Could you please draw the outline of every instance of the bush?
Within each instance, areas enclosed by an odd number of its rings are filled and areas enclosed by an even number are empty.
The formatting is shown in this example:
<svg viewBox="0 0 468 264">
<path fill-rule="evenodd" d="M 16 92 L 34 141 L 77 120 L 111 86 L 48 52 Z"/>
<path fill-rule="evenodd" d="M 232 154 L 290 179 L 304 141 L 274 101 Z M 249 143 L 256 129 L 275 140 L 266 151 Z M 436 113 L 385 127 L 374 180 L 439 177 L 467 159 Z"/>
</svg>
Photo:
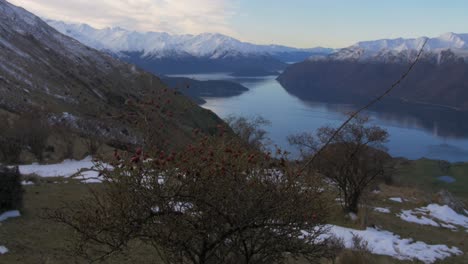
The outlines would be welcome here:
<svg viewBox="0 0 468 264">
<path fill-rule="evenodd" d="M 3 161 L 8 164 L 18 163 L 19 161 L 22 149 L 22 145 L 19 139 L 11 137 L 8 135 L 0 135 L 0 161 Z"/>
<path fill-rule="evenodd" d="M 4 129 L 0 133 L 0 159 L 7 163 L 19 163 L 22 150 L 25 149 L 29 150 L 38 160 L 42 161 L 42 156 L 46 146 L 46 142 L 48 135 L 48 128 L 46 124 L 38 118 L 25 116 L 18 120 L 17 120 L 11 124 L 6 123 Z"/>
<path fill-rule="evenodd" d="M 321 184 L 310 175 L 306 175 L 280 157 L 276 159 L 262 153 L 245 149 L 244 144 L 235 141 L 204 138 L 199 142 L 178 153 L 151 152 L 145 153 L 139 148 L 132 157 L 126 157 L 116 152 L 116 158 L 120 161 L 113 171 L 103 171 L 104 182 L 102 188 L 92 198 L 50 213 L 51 218 L 72 228 L 78 235 L 76 253 L 94 260 L 125 250 L 127 243 L 137 240 L 151 244 L 166 263 L 199 264 L 220 263 L 243 263 L 247 264 L 282 263 L 288 258 L 304 258 L 315 264 L 319 259 L 333 255 L 329 241 L 317 238 L 327 232 L 325 222 L 330 197 L 323 191 Z"/>
<path fill-rule="evenodd" d="M 361 264 L 372 263 L 372 261 L 370 257 L 371 251 L 370 249 L 367 241 L 363 240 L 363 238 L 355 234 L 354 233 L 352 238 L 353 246 L 351 250 L 345 251 L 340 255 L 338 264 Z"/>
<path fill-rule="evenodd" d="M 43 153 L 46 147 L 46 141 L 49 133 L 47 125 L 42 121 L 38 118 L 26 117 L 17 122 L 13 128 L 15 133 L 19 138 L 24 146 L 28 148 L 35 157 L 41 162 L 43 158 Z"/>
<path fill-rule="evenodd" d="M 5 211 L 12 210 L 20 209 L 22 205 L 23 190 L 21 183 L 21 177 L 18 168 L 10 169 L 0 166 L 0 213 Z"/>
</svg>

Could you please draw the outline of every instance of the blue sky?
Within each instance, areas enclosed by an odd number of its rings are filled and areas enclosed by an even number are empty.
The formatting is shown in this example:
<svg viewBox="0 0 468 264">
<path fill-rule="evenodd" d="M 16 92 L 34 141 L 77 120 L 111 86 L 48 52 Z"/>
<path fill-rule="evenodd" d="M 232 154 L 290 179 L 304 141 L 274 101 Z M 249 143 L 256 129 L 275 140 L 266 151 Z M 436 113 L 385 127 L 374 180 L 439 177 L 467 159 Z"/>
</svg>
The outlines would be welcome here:
<svg viewBox="0 0 468 264">
<path fill-rule="evenodd" d="M 242 37 L 264 43 L 274 42 L 304 47 L 319 45 L 323 46 L 340 47 L 350 45 L 358 41 L 385 38 L 429 36 L 437 36 L 446 32 L 468 32 L 468 1 L 456 0 L 394 0 L 390 1 L 372 0 L 331 0 L 325 1 L 303 0 L 240 0 L 239 17 L 232 17 L 231 22 L 236 32 L 242 32 Z"/>
<path fill-rule="evenodd" d="M 14 4 L 19 5 L 43 17 L 72 22 L 85 22 L 95 27 L 120 26 L 128 29 L 142 31 L 165 31 L 174 34 L 212 32 L 227 34 L 245 41 L 264 44 L 272 43 L 300 47 L 324 46 L 337 48 L 351 45 L 358 41 L 386 38 L 430 36 L 437 36 L 445 32 L 468 33 L 468 0 L 393 0 L 389 1 L 375 0 L 169 0 L 9 0 Z"/>
</svg>

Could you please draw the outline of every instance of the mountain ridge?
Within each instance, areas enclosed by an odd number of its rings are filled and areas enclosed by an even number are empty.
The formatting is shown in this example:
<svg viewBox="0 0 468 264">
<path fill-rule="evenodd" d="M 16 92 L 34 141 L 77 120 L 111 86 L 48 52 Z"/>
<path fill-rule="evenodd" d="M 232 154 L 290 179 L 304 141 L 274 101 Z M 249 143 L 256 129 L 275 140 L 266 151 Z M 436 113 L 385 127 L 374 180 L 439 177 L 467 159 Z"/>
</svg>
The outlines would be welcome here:
<svg viewBox="0 0 468 264">
<path fill-rule="evenodd" d="M 111 28 L 97 29 L 85 24 L 69 24 L 60 21 L 48 20 L 48 23 L 59 31 L 93 48 L 107 52 L 113 56 L 141 67 L 157 75 L 174 74 L 221 72 L 238 72 L 246 67 L 252 68 L 254 72 L 272 72 L 284 70 L 290 61 L 301 61 L 311 56 L 327 54 L 334 50 L 326 48 L 306 49 L 293 48 L 279 45 L 257 45 L 241 41 L 225 35 L 214 33 L 206 33 L 198 35 L 173 35 L 163 32 L 144 32 L 130 31 L 120 28 Z"/>
<path fill-rule="evenodd" d="M 109 50 L 116 53 L 123 51 L 128 52 L 143 52 L 148 56 L 155 56 L 164 57 L 164 51 L 176 51 L 183 55 L 185 53 L 191 56 L 217 58 L 223 53 L 232 51 L 244 54 L 270 54 L 290 52 L 299 52 L 322 53 L 329 52 L 334 50 L 322 47 L 310 48 L 297 48 L 274 44 L 266 45 L 259 45 L 241 41 L 223 34 L 215 33 L 204 33 L 196 35 L 189 34 L 175 35 L 164 32 L 142 32 L 126 30 L 121 27 L 97 29 L 83 23 L 79 24 L 47 19 L 46 22 L 53 27 L 64 34 L 74 36 L 78 40 L 90 46 Z"/>
<path fill-rule="evenodd" d="M 457 34 L 452 32 L 448 32 L 432 38 L 426 37 L 408 38 L 383 39 L 368 41 L 362 41 L 348 47 L 340 49 L 332 53 L 325 56 L 320 56 L 310 57 L 309 60 L 316 61 L 321 61 L 325 60 L 334 61 L 349 61 L 372 62 L 406 63 L 413 61 L 416 57 L 418 52 L 422 47 L 423 43 L 427 42 L 423 53 L 422 60 L 432 61 L 434 63 L 440 63 L 440 57 L 443 52 L 451 51 L 455 57 L 468 61 L 468 34 L 463 33 Z"/>
<path fill-rule="evenodd" d="M 162 106 L 160 110 L 151 115 L 154 121 L 164 125 L 158 133 L 161 140 L 166 140 L 174 147 L 185 142 L 190 142 L 192 129 L 198 128 L 208 133 L 216 130 L 217 125 L 224 123 L 213 113 L 198 106 L 189 99 L 177 92 L 168 89 L 161 79 L 135 66 L 116 59 L 107 54 L 86 46 L 75 40 L 58 32 L 36 16 L 3 0 L 0 0 L 0 113 L 6 113 L 10 120 L 17 119 L 25 115 L 33 114 L 51 125 L 60 127 L 69 131 L 67 137 L 74 133 L 84 136 L 94 136 L 125 145 L 138 144 L 142 139 L 142 132 L 135 123 L 130 123 L 124 118 L 113 118 L 138 110 L 133 104 L 154 98 L 156 103 Z M 177 140 L 168 140 L 175 137 Z M 165 113 L 171 113 L 170 117 Z"/>
</svg>

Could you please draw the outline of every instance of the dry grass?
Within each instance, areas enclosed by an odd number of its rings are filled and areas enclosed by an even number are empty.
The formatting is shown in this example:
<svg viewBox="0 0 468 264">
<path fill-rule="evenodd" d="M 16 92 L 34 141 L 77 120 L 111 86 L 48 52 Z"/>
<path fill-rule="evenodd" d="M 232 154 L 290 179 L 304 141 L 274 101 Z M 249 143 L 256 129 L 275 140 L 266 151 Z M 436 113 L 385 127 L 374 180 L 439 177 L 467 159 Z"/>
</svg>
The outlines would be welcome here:
<svg viewBox="0 0 468 264">
<path fill-rule="evenodd" d="M 67 182 L 52 178 L 43 179 L 37 179 L 39 184 L 25 187 L 26 191 L 24 199 L 24 209 L 20 218 L 4 221 L 0 226 L 0 243 L 11 250 L 8 254 L 0 256 L 0 263 L 16 264 L 23 263 L 39 264 L 44 263 L 50 264 L 67 263 L 87 263 L 82 261 L 76 260 L 67 254 L 66 249 L 74 235 L 69 230 L 45 219 L 41 218 L 42 208 L 59 208 L 64 201 L 71 202 L 86 196 L 90 187 L 99 188 L 99 185 L 84 185 L 72 180 Z M 414 188 L 405 188 L 381 186 L 382 192 L 368 197 L 365 201 L 372 201 L 371 206 L 390 207 L 392 214 L 385 214 L 368 210 L 368 225 L 375 225 L 395 233 L 404 238 L 411 238 L 431 244 L 445 244 L 451 246 L 456 246 L 464 252 L 468 252 L 468 239 L 465 232 L 455 232 L 445 229 L 408 223 L 401 220 L 395 216 L 400 210 L 414 208 L 421 206 L 428 195 Z M 346 250 L 340 256 L 335 264 L 374 263 L 378 264 L 411 263 L 408 261 L 400 261 L 387 256 L 378 256 L 365 253 L 359 253 Z M 109 260 L 108 263 L 159 263 L 156 255 L 151 254 L 152 250 L 147 250 L 144 245 L 133 245 L 130 250 L 131 254 L 125 256 L 117 256 Z M 345 220 L 338 204 L 334 209 L 332 220 L 333 224 L 355 228 L 361 227 L 359 222 L 355 223 Z M 468 263 L 468 255 L 449 258 L 439 263 L 456 264 Z M 414 198 L 409 201 L 401 204 L 386 200 L 390 197 Z M 305 264 L 305 261 L 290 261 L 295 264 Z M 324 264 L 332 264 L 324 261 Z"/>
</svg>

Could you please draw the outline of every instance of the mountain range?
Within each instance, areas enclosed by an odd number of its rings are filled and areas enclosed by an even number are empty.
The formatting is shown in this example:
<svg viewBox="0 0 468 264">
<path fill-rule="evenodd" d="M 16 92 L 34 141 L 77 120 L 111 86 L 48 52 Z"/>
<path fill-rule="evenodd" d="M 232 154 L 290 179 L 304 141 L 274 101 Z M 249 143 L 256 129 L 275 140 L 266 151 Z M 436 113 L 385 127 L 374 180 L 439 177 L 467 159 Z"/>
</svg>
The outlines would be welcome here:
<svg viewBox="0 0 468 264">
<path fill-rule="evenodd" d="M 123 118 L 116 118 L 138 111 L 134 104 L 154 99 L 159 108 L 151 113 L 151 119 L 162 124 L 157 136 L 160 140 L 169 142 L 173 145 L 189 142 L 192 129 L 201 129 L 207 133 L 215 131 L 217 126 L 224 123 L 215 114 L 198 106 L 179 92 L 170 90 L 159 78 L 132 65 L 118 60 L 107 54 L 86 46 L 76 40 L 62 34 L 31 13 L 4 0 L 0 0 L 0 114 L 3 120 L 16 120 L 30 114 L 54 126 L 54 131 L 69 131 L 64 137 L 49 148 L 57 150 L 59 145 L 63 145 L 65 140 L 73 138 L 72 134 L 81 137 L 97 137 L 120 145 L 137 144 L 142 140 L 142 133 L 137 125 Z M 63 156 L 56 159 L 70 158 L 70 156 Z"/>
<path fill-rule="evenodd" d="M 413 39 L 397 39 L 360 42 L 356 44 L 324 56 L 316 56 L 299 63 L 290 66 L 277 78 L 288 92 L 300 98 L 308 100 L 317 100 L 338 101 L 344 103 L 361 103 L 381 94 L 407 70 L 410 63 L 414 61 L 424 42 L 428 41 L 418 63 L 405 81 L 390 94 L 388 101 L 441 106 L 459 110 L 468 110 L 468 34 L 447 33 L 435 38 L 424 37 Z"/>
<path fill-rule="evenodd" d="M 449 50 L 458 58 L 468 59 L 468 34 L 458 34 L 449 32 L 433 38 L 424 37 L 404 39 L 405 38 L 389 39 L 384 39 L 380 40 L 359 42 L 349 47 L 344 48 L 323 56 L 315 56 L 308 59 L 315 61 L 327 60 L 330 61 L 354 61 L 369 62 L 406 63 L 414 60 L 419 50 L 425 41 L 426 43 L 423 55 L 423 60 L 430 61 L 436 63 L 440 63 L 441 53 L 445 52 Z"/>
<path fill-rule="evenodd" d="M 106 51 L 123 60 L 134 63 L 147 70 L 157 74 L 208 72 L 236 72 L 248 68 L 257 71 L 269 72 L 283 70 L 289 62 L 301 61 L 311 56 L 329 54 L 334 49 L 322 48 L 301 49 L 277 45 L 257 45 L 240 41 L 231 37 L 220 34 L 206 33 L 198 35 L 173 35 L 163 32 L 144 32 L 130 31 L 119 27 L 111 28 L 97 29 L 85 24 L 71 24 L 60 21 L 46 20 L 48 24 L 64 34 L 76 39 L 86 45 L 96 49 Z"/>
</svg>

